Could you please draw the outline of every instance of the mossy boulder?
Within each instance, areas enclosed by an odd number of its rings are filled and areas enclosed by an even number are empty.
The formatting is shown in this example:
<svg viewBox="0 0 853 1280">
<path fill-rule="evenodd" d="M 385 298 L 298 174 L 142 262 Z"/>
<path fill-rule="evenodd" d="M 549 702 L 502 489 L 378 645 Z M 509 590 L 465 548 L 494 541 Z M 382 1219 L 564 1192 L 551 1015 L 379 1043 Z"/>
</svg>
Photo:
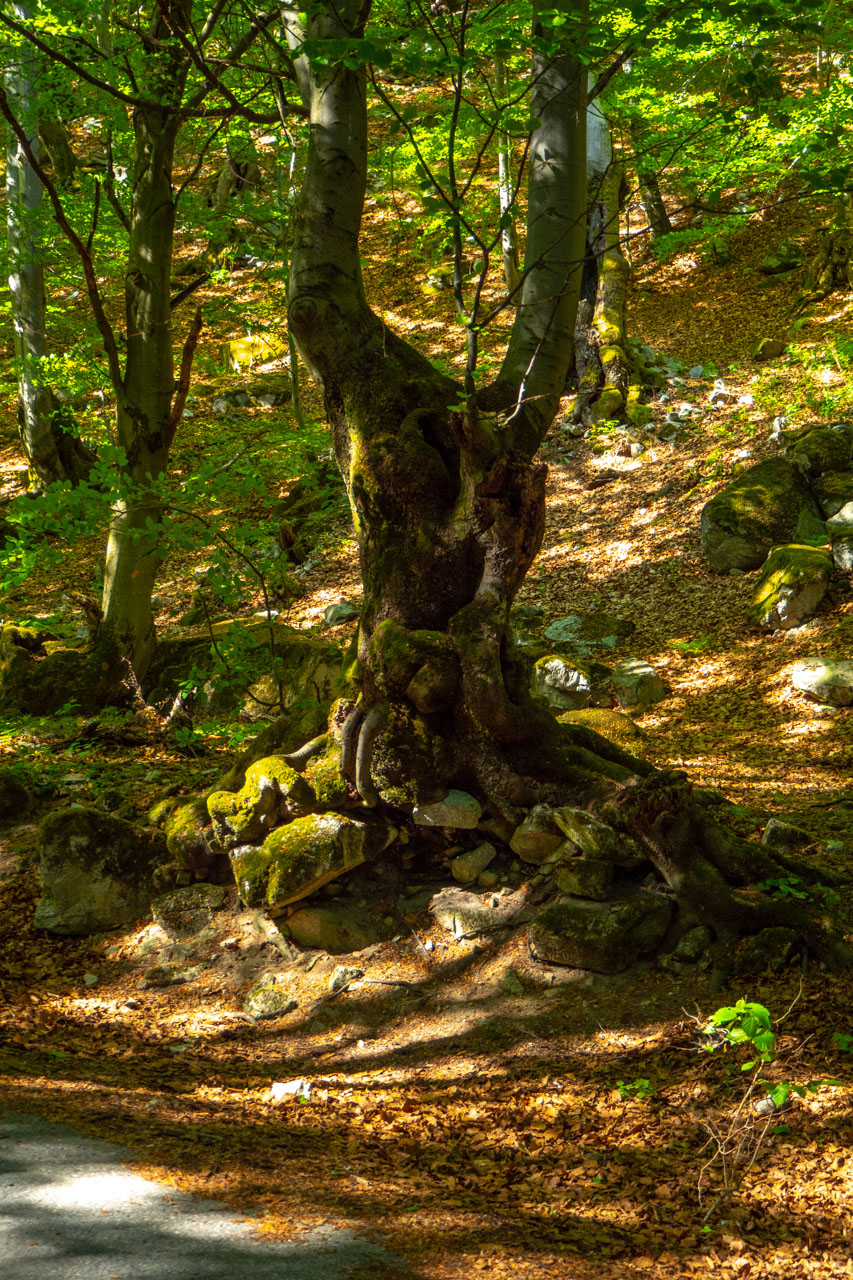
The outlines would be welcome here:
<svg viewBox="0 0 853 1280">
<path fill-rule="evenodd" d="M 381 853 L 395 837 L 396 831 L 381 820 L 359 821 L 334 813 L 304 816 L 271 832 L 260 847 L 244 846 L 231 850 L 230 859 L 241 898 L 248 907 L 265 907 L 274 914 L 289 904 L 307 896 L 332 880 Z"/>
<path fill-rule="evenodd" d="M 316 796 L 316 808 L 323 810 L 345 807 L 351 802 L 346 782 L 341 775 L 341 746 L 331 735 L 327 735 L 325 749 L 313 756 L 305 765 L 304 776 Z"/>
<path fill-rule="evenodd" d="M 747 469 L 703 507 L 700 522 L 702 547 L 711 569 L 723 573 L 735 570 L 748 571 L 762 566 L 772 546 L 795 541 L 811 541 L 825 535 L 825 529 L 815 500 L 799 468 L 785 458 L 773 457 Z"/>
<path fill-rule="evenodd" d="M 644 861 L 645 856 L 639 846 L 629 837 L 617 832 L 608 825 L 594 818 L 587 811 L 569 806 L 563 806 L 552 811 L 555 823 L 572 846 L 584 856 L 608 861 L 617 866 L 632 867 Z"/>
<path fill-rule="evenodd" d="M 608 860 L 584 857 L 570 859 L 560 863 L 554 870 L 554 879 L 560 890 L 570 895 L 593 900 L 602 901 L 606 899 L 612 886 L 614 870 L 613 863 Z"/>
<path fill-rule="evenodd" d="M 527 862 L 540 864 L 565 844 L 565 833 L 556 821 L 554 808 L 546 805 L 537 805 L 531 809 L 513 833 L 509 841 L 510 848 L 518 857 Z"/>
<path fill-rule="evenodd" d="M 205 801 L 200 798 L 181 805 L 168 814 L 163 825 L 168 853 L 180 869 L 196 872 L 204 871 L 218 851 L 211 843 L 211 822 Z"/>
<path fill-rule="evenodd" d="M 748 617 L 751 623 L 769 630 L 788 629 L 798 626 L 814 613 L 827 591 L 833 572 L 832 556 L 824 549 L 802 545 L 785 545 L 774 548 L 768 556 L 755 587 Z"/>
<path fill-rule="evenodd" d="M 291 767 L 282 756 L 274 755 L 251 764 L 246 772 L 244 784 L 238 792 L 218 791 L 207 797 L 206 807 L 216 839 L 227 852 L 241 845 L 261 844 L 273 828 L 314 811 L 318 799 L 309 782 Z"/>
<path fill-rule="evenodd" d="M 262 975 L 246 994 L 242 1006 L 243 1010 L 252 1017 L 259 1019 L 265 1019 L 283 1016 L 297 1007 L 297 1000 L 291 995 L 286 974 L 269 972 Z"/>
<path fill-rule="evenodd" d="M 112 929 L 148 917 L 155 884 L 155 872 L 165 859 L 166 851 L 161 836 L 111 815 L 77 806 L 53 811 L 43 820 L 39 828 L 42 896 L 35 912 L 35 926 L 61 935 L 86 935 Z"/>
<path fill-rule="evenodd" d="M 848 469 L 851 459 L 851 440 L 846 431 L 829 427 L 819 427 L 808 432 L 797 440 L 789 452 L 789 457 L 807 476 L 816 478 L 826 473 L 843 472 Z"/>
<path fill-rule="evenodd" d="M 672 909 L 670 900 L 652 892 L 641 890 L 625 898 L 603 902 L 572 898 L 547 906 L 529 927 L 528 937 L 531 951 L 539 960 L 604 973 L 620 972 L 631 966 L 639 956 L 654 951 L 662 942 L 670 924 Z"/>
<path fill-rule="evenodd" d="M 369 908 L 343 903 L 328 907 L 305 906 L 298 909 L 287 919 L 286 929 L 292 941 L 301 948 L 312 950 L 318 949 L 334 955 L 349 954 L 394 937 L 399 927 L 395 920 L 387 920 Z"/>
<path fill-rule="evenodd" d="M 590 708 L 564 713 L 558 717 L 560 723 L 589 728 L 613 744 L 634 754 L 642 753 L 642 746 L 646 736 L 642 729 L 625 713 L 606 708 Z"/>
<path fill-rule="evenodd" d="M 531 674 L 530 693 L 552 710 L 559 713 L 593 706 L 611 700 L 607 684 L 611 669 L 601 664 L 581 658 L 567 658 L 558 654 L 548 654 L 536 660 Z"/>
<path fill-rule="evenodd" d="M 845 470 L 825 474 L 811 481 L 811 489 L 817 500 L 824 515 L 828 520 L 842 510 L 848 502 L 853 501 L 853 471 Z"/>
<path fill-rule="evenodd" d="M 226 890 L 224 886 L 202 883 L 197 883 L 157 897 L 151 902 L 154 921 L 173 940 L 185 939 L 197 935 L 212 924 L 214 912 L 222 908 L 226 899 Z"/>
</svg>

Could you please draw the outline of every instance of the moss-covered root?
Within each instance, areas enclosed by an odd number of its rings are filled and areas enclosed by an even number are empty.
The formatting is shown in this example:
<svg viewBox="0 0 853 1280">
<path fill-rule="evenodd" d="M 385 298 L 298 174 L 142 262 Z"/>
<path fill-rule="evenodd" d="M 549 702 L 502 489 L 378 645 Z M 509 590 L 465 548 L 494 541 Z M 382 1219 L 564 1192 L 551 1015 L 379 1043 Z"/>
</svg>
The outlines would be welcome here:
<svg viewBox="0 0 853 1280">
<path fill-rule="evenodd" d="M 630 834 L 644 843 L 655 868 L 674 893 L 683 911 L 712 930 L 725 943 L 775 926 L 793 930 L 831 971 L 853 970 L 853 951 L 846 943 L 840 929 L 822 904 L 786 898 L 778 899 L 748 886 L 785 870 L 759 847 L 738 840 L 736 852 L 718 824 L 710 821 L 692 797 L 692 787 L 680 778 L 659 774 L 623 794 L 616 807 L 621 810 Z M 718 986 L 726 977 L 724 969 L 715 976 Z"/>
</svg>

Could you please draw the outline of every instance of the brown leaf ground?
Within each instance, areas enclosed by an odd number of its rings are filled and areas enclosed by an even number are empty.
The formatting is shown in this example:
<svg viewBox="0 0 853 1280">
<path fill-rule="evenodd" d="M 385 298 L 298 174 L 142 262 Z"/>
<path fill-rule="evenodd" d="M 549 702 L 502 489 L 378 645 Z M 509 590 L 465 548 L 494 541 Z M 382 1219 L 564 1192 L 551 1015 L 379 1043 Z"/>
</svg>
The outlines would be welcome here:
<svg viewBox="0 0 853 1280">
<path fill-rule="evenodd" d="M 99 941 L 49 939 L 34 929 L 36 815 L 3 834 L 0 861 L 0 1074 L 5 1102 L 129 1144 L 147 1175 L 264 1212 L 264 1231 L 291 1235 L 320 1221 L 349 1219 L 384 1233 L 415 1274 L 444 1280 L 487 1271 L 498 1277 L 563 1278 L 708 1275 L 831 1278 L 852 1275 L 850 1203 L 853 1179 L 850 1058 L 833 1037 L 852 1033 L 850 977 L 790 973 L 712 996 L 705 975 L 676 976 L 655 968 L 610 978 L 536 965 L 522 941 L 451 945 L 421 908 L 401 923 L 400 937 L 365 957 L 366 982 L 329 1001 L 327 961 L 294 983 L 298 1009 L 268 1025 L 234 1017 L 251 976 L 277 958 L 244 936 L 229 950 L 219 944 L 238 927 L 236 905 L 220 913 L 200 980 L 188 987 L 141 990 L 140 931 Z M 732 267 L 713 270 L 687 254 L 662 267 L 639 255 L 632 331 L 689 364 L 713 360 L 731 388 L 755 395 L 754 406 L 709 413 L 675 448 L 655 447 L 635 461 L 619 458 L 603 438 L 551 443 L 547 538 L 522 598 L 543 605 L 549 620 L 579 609 L 602 607 L 633 619 L 638 630 L 613 656 L 647 657 L 671 685 L 672 697 L 637 717 L 647 755 L 739 800 L 742 830 L 756 835 L 769 813 L 787 814 L 815 833 L 825 858 L 848 869 L 853 848 L 849 811 L 852 712 L 826 715 L 790 688 L 790 665 L 808 652 L 850 657 L 853 607 L 844 581 L 808 629 L 784 640 L 754 635 L 744 625 L 751 576 L 718 578 L 704 567 L 697 538 L 700 507 L 743 462 L 766 456 L 771 418 L 787 411 L 795 425 L 841 417 L 849 407 L 845 341 L 853 332 L 848 299 L 830 298 L 797 337 L 795 356 L 758 367 L 747 356 L 754 339 L 775 334 L 791 297 L 761 287 L 753 264 L 783 237 L 809 242 L 812 224 L 792 207 L 782 206 L 740 232 Z M 741 994 L 762 999 L 778 1017 L 790 1007 L 771 1079 L 834 1080 L 773 1121 L 743 1184 L 704 1221 L 722 1188 L 707 1137 L 735 1117 L 748 1080 L 735 1053 L 700 1051 L 693 1016 Z M 6 724 L 2 751 L 27 759 L 46 781 L 41 806 L 94 799 L 106 776 L 138 816 L 169 786 L 189 794 L 222 770 L 224 747 L 210 736 L 207 755 L 188 761 L 153 739 L 149 747 L 81 750 L 68 722 Z M 433 355 L 456 361 L 450 299 L 425 296 L 385 246 L 379 209 L 368 246 L 380 306 Z M 327 603 L 358 591 L 352 543 L 339 529 L 290 619 L 303 626 L 315 624 Z M 209 333 L 208 381 L 181 433 L 178 467 L 233 448 L 208 406 L 224 382 L 213 352 L 223 333 Z M 56 612 L 56 590 L 88 589 L 100 549 L 95 538 L 10 601 L 17 616 Z M 205 560 L 204 548 L 164 569 L 159 623 L 167 629 L 190 602 L 189 569 Z M 295 431 L 286 414 L 246 411 L 239 430 L 283 456 Z M 2 461 L 6 496 L 25 482 L 7 396 Z M 313 1084 L 309 1101 L 273 1103 L 269 1085 L 301 1076 Z M 765 1126 L 745 1110 L 741 1135 L 748 1161 Z M 251 303 L 264 284 L 243 273 L 234 279 Z M 272 458 L 266 473 L 271 496 L 288 488 Z M 689 384 L 673 398 L 702 403 L 710 387 Z M 500 980 L 511 966 L 525 995 L 507 994 Z M 613 482 L 590 487 L 607 470 Z"/>
</svg>

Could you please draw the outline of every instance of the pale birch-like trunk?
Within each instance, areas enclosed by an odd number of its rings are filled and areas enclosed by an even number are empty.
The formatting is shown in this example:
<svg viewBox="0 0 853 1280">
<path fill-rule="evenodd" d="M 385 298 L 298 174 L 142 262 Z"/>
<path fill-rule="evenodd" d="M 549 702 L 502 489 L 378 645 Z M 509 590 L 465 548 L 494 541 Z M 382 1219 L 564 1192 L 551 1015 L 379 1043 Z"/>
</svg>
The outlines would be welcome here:
<svg viewBox="0 0 853 1280">
<path fill-rule="evenodd" d="M 11 134 L 7 154 L 7 226 L 9 257 L 9 286 L 11 295 L 18 380 L 18 411 L 21 439 L 30 470 L 31 484 L 40 485 L 65 477 L 51 428 L 51 394 L 44 375 L 45 339 L 45 297 L 41 219 L 41 185 L 19 141 Z M 22 44 L 6 72 L 7 94 L 36 157 L 38 153 L 38 63 L 31 50 Z M 23 23 L 32 19 L 34 6 L 27 0 L 12 5 L 14 16 Z"/>
</svg>

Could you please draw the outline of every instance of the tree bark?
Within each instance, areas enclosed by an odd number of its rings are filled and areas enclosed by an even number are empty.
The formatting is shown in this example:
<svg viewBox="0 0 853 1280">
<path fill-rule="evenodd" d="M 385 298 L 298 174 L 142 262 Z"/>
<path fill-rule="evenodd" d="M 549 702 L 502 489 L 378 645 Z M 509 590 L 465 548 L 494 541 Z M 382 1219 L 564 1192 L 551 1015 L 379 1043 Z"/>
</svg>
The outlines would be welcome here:
<svg viewBox="0 0 853 1280">
<path fill-rule="evenodd" d="M 157 486 L 164 473 L 177 423 L 173 405 L 176 391 L 170 297 L 170 283 L 175 215 L 172 175 L 180 115 L 172 109 L 180 104 L 188 65 L 175 33 L 189 30 L 190 0 L 182 0 L 165 11 L 157 8 L 148 33 L 147 72 L 139 97 L 163 103 L 163 108 L 136 107 L 133 114 L 134 152 L 127 270 L 125 276 L 126 362 L 116 410 L 117 439 L 126 456 L 119 480 L 123 493 L 114 506 L 108 535 L 102 603 L 103 617 L 101 643 L 126 657 L 138 680 L 143 677 L 154 651 L 155 635 L 151 598 L 155 578 L 162 562 L 163 498 Z"/>
<path fill-rule="evenodd" d="M 46 354 L 43 249 L 41 230 L 41 186 L 18 139 L 10 135 L 7 157 L 7 219 L 9 258 L 9 278 L 15 337 L 15 352 L 18 369 L 18 410 L 21 440 L 30 469 L 31 482 L 39 486 L 65 477 L 51 427 L 51 395 L 45 379 L 43 362 Z M 6 73 L 8 97 L 34 153 L 38 155 L 38 62 L 31 51 L 22 46 Z M 24 0 L 12 6 L 16 17 L 23 22 L 32 20 L 33 10 L 29 0 Z"/>
</svg>

